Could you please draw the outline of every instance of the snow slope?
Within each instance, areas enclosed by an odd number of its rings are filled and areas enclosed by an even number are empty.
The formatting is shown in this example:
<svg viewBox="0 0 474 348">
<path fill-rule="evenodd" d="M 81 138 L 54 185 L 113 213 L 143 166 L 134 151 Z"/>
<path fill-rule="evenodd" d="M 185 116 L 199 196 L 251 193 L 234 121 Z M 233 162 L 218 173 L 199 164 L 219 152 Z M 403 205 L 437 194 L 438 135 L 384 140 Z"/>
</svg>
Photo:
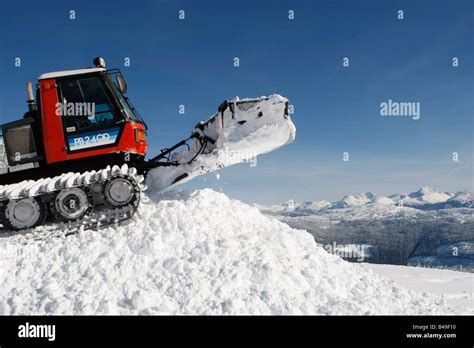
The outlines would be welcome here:
<svg viewBox="0 0 474 348">
<path fill-rule="evenodd" d="M 46 227 L 18 234 L 0 233 L 0 314 L 416 314 L 467 313 L 467 308 L 446 308 L 442 295 L 421 293 L 407 289 L 359 265 L 346 262 L 317 245 L 311 235 L 304 231 L 293 229 L 271 217 L 264 216 L 258 209 L 229 198 L 223 194 L 208 189 L 193 192 L 173 191 L 152 195 L 140 207 L 137 215 L 124 226 L 95 231 L 87 230 L 64 238 Z"/>
</svg>

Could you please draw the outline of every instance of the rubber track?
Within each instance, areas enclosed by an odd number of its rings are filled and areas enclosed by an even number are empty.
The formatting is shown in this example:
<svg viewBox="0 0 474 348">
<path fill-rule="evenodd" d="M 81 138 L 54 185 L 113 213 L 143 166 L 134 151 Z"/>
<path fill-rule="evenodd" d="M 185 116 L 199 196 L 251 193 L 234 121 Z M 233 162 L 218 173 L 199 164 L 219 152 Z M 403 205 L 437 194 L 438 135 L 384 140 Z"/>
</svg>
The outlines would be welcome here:
<svg viewBox="0 0 474 348">
<path fill-rule="evenodd" d="M 66 173 L 56 177 L 50 178 L 43 178 L 36 181 L 31 180 L 9 185 L 0 186 L 0 206 L 10 200 L 16 200 L 36 197 L 40 198 L 45 195 L 53 195 L 63 189 L 77 187 L 87 188 L 89 186 L 97 184 L 103 184 L 109 180 L 116 176 L 126 176 L 134 181 L 137 198 L 130 204 L 121 208 L 112 208 L 95 206 L 93 212 L 89 215 L 80 220 L 69 223 L 63 223 L 56 221 L 53 223 L 52 230 L 60 229 L 65 231 L 65 235 L 71 235 L 83 229 L 95 229 L 115 225 L 132 218 L 138 208 L 140 201 L 141 191 L 145 188 L 143 184 L 144 179 L 142 175 L 138 175 L 135 168 L 130 168 L 125 164 L 120 167 L 119 166 L 107 167 L 101 170 L 81 173 Z"/>
<path fill-rule="evenodd" d="M 37 197 L 46 194 L 56 193 L 65 188 L 84 187 L 97 183 L 104 182 L 116 175 L 126 175 L 134 179 L 138 183 L 142 182 L 143 178 L 137 174 L 137 169 L 128 167 L 127 163 L 120 167 L 116 165 L 112 167 L 108 166 L 104 169 L 97 171 L 93 171 L 81 173 L 76 173 L 72 172 L 63 174 L 52 178 L 43 178 L 35 181 L 31 180 L 9 185 L 0 186 L 0 202 L 7 200 L 14 200 L 33 197 Z"/>
</svg>

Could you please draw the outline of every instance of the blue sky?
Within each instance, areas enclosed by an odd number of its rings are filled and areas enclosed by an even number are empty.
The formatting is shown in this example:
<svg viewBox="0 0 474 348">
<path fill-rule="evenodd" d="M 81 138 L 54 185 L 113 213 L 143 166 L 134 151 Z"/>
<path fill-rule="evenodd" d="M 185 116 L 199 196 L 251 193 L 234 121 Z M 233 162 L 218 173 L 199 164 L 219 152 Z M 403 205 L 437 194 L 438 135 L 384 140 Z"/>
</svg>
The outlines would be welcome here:
<svg viewBox="0 0 474 348">
<path fill-rule="evenodd" d="M 288 97 L 295 108 L 293 119 L 297 128 L 297 139 L 293 144 L 259 158 L 256 168 L 244 164 L 222 170 L 220 181 L 213 175 L 199 177 L 182 188 L 212 187 L 244 201 L 266 203 L 284 201 L 291 198 L 297 200 L 338 199 L 349 193 L 370 191 L 380 194 L 412 191 L 426 185 L 449 191 L 473 188 L 474 39 L 474 3 L 470 1 L 338 1 L 210 1 L 116 1 L 112 3 L 88 0 L 15 2 L 2 0 L 0 19 L 0 122 L 7 122 L 20 117 L 25 110 L 25 83 L 44 72 L 90 66 L 93 56 L 104 56 L 109 68 L 121 68 L 129 84 L 129 96 L 149 125 L 150 156 L 188 135 L 197 121 L 209 117 L 224 99 L 279 93 Z M 380 103 L 389 100 L 420 103 L 422 117 L 416 121 L 409 118 L 380 116 Z M 350 57 L 350 67 L 342 67 L 342 57 Z M 459 57 L 459 68 L 451 67 L 452 57 Z M 21 68 L 14 67 L 15 56 L 23 59 Z M 179 104 L 186 105 L 186 115 L 178 114 Z M 131 67 L 123 67 L 124 57 L 131 57 Z M 240 68 L 233 67 L 233 57 L 240 57 Z M 181 9 L 187 13 L 184 22 L 177 18 Z M 76 10 L 76 20 L 69 20 L 69 10 Z M 459 152 L 459 162 L 452 162 L 452 152 Z M 295 10 L 295 20 L 288 20 L 289 9 Z M 397 20 L 398 9 L 404 10 L 404 20 Z M 342 152 L 349 152 L 350 161 L 342 161 Z"/>
</svg>

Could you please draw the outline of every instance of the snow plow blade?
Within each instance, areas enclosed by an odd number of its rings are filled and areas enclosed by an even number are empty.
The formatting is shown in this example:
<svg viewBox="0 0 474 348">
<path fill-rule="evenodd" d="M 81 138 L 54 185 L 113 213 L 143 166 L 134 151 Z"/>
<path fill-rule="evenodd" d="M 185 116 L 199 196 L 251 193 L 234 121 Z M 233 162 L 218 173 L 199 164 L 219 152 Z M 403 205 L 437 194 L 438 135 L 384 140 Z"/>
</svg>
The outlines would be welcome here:
<svg viewBox="0 0 474 348">
<path fill-rule="evenodd" d="M 161 154 L 152 159 L 148 162 L 147 187 L 153 190 L 160 191 L 179 183 L 183 183 L 199 175 L 212 172 L 231 165 L 244 162 L 254 158 L 259 155 L 270 152 L 291 142 L 295 139 L 296 129 L 291 120 L 288 109 L 288 99 L 276 94 L 271 96 L 251 99 L 241 99 L 237 97 L 230 101 L 226 101 L 218 108 L 218 112 L 207 121 L 198 123 L 191 137 L 177 144 L 171 148 L 163 150 Z M 188 147 L 181 151 L 173 152 L 184 146 Z"/>
</svg>

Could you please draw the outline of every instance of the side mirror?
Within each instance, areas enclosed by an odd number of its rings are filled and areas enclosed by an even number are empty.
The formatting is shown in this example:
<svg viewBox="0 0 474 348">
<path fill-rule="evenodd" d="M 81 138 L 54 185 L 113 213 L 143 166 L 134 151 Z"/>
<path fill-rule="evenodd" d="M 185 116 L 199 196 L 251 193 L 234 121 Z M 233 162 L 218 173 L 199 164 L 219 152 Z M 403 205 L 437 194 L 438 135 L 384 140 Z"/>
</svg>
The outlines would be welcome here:
<svg viewBox="0 0 474 348">
<path fill-rule="evenodd" d="M 116 77 L 117 83 L 120 90 L 123 94 L 126 94 L 127 92 L 127 84 L 125 80 L 121 74 L 117 74 Z"/>
</svg>

